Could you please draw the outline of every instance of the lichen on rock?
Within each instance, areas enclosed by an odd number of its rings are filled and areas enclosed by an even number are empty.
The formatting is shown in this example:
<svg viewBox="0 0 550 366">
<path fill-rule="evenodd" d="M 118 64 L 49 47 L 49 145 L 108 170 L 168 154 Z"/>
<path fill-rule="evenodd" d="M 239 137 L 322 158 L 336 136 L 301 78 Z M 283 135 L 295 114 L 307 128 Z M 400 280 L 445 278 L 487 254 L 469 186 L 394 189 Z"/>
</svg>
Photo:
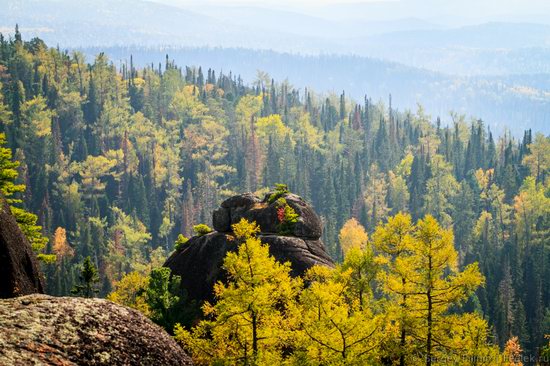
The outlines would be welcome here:
<svg viewBox="0 0 550 366">
<path fill-rule="evenodd" d="M 60 365 L 192 365 L 192 361 L 167 333 L 136 310 L 124 307 L 102 299 L 89 299 L 69 297 L 54 297 L 36 294 L 0 301 L 0 365 L 20 365 L 35 364 Z"/>
</svg>

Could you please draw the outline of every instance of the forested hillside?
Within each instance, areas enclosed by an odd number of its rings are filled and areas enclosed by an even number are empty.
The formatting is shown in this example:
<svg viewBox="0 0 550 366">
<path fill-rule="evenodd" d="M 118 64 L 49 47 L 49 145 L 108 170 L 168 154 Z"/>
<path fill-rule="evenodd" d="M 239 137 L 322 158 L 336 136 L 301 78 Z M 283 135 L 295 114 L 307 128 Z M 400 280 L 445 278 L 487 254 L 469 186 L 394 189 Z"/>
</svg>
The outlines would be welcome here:
<svg viewBox="0 0 550 366">
<path fill-rule="evenodd" d="M 443 127 L 435 116 L 426 115 L 420 106 L 415 112 L 397 112 L 389 96 L 387 105 L 366 98 L 358 103 L 342 95 L 327 95 L 292 88 L 289 83 L 263 79 L 246 86 L 238 75 L 176 65 L 168 57 L 164 63 L 136 69 L 131 62 L 117 68 L 104 53 L 89 61 L 79 53 L 69 53 L 50 48 L 37 38 L 25 43 L 18 32 L 13 40 L 0 37 L 0 132 L 7 136 L 1 156 L 8 156 L 10 148 L 19 167 L 0 167 L 17 172 L 0 178 L 0 183 L 17 178 L 16 183 L 26 185 L 25 192 L 10 191 L 23 203 L 11 202 L 37 215 L 44 236 L 49 239 L 41 253 L 57 255 L 43 265 L 47 278 L 47 293 L 67 295 L 78 281 L 79 265 L 88 255 L 99 270 L 102 297 L 108 294 L 125 273 L 158 267 L 172 250 L 179 234 L 191 235 L 193 225 L 211 222 L 211 213 L 225 197 L 242 192 L 266 192 L 277 183 L 284 183 L 315 206 L 324 223 L 323 239 L 334 259 L 343 260 L 341 229 L 355 217 L 369 235 L 399 212 L 410 213 L 414 223 L 430 213 L 444 229 L 452 229 L 460 268 L 477 261 L 486 283 L 467 300 L 466 309 L 478 312 L 489 321 L 496 343 L 502 346 L 514 335 L 526 351 L 536 353 L 550 330 L 550 138 L 527 130 L 521 140 L 507 135 L 493 136 L 482 122 L 455 115 L 453 126 Z M 433 224 L 428 218 L 418 224 L 418 230 Z"/>
<path fill-rule="evenodd" d="M 346 91 L 347 96 L 361 100 L 366 92 L 373 101 L 386 100 L 392 94 L 396 110 L 416 109 L 418 102 L 432 115 L 440 115 L 443 125 L 452 125 L 450 111 L 471 116 L 481 116 L 493 133 L 502 134 L 508 130 L 516 137 L 521 136 L 526 128 L 550 133 L 550 95 L 546 92 L 550 87 L 550 80 L 547 73 L 466 76 L 459 76 L 452 74 L 444 74 L 382 59 L 349 55 L 304 55 L 261 50 L 233 48 L 195 48 L 122 46 L 116 47 L 77 48 L 92 60 L 99 52 L 106 52 L 116 66 L 129 61 L 132 54 L 135 65 L 141 67 L 164 61 L 166 53 L 177 63 L 183 62 L 217 70 L 231 70 L 241 76 L 245 82 L 255 80 L 259 71 L 270 75 L 276 80 L 288 80 L 294 87 L 335 92 Z M 492 61 L 500 65 L 506 64 L 489 56 Z M 465 68 L 474 69 L 474 66 L 462 62 Z M 533 60 L 536 53 L 533 49 L 529 59 Z M 479 64 L 477 60 L 470 58 L 471 64 Z M 405 48 L 397 47 L 401 52 L 406 53 Z"/>
</svg>

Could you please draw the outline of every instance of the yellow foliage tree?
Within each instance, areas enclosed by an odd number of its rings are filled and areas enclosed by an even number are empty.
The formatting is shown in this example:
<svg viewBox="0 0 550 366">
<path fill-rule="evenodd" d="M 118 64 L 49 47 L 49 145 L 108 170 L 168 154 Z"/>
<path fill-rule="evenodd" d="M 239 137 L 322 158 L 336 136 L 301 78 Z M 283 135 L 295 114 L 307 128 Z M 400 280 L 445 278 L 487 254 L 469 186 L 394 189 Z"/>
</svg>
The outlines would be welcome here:
<svg viewBox="0 0 550 366">
<path fill-rule="evenodd" d="M 292 133 L 291 129 L 286 126 L 283 122 L 280 115 L 276 114 L 265 117 L 259 118 L 256 123 L 256 127 L 257 133 L 259 137 L 266 145 L 269 140 L 269 136 L 279 141 L 283 141 L 286 136 Z"/>
<path fill-rule="evenodd" d="M 545 172 L 550 168 L 550 138 L 546 137 L 541 133 L 537 133 L 535 137 L 535 141 L 528 146 L 530 150 L 530 154 L 524 157 L 523 163 L 529 167 L 531 174 L 535 177 L 537 182 L 541 182 Z"/>
<path fill-rule="evenodd" d="M 542 184 L 537 184 L 535 178 L 530 176 L 525 179 L 518 195 L 514 199 L 514 216 L 519 238 L 526 242 L 530 240 L 532 233 L 536 231 L 536 225 L 538 220 L 546 215 L 550 214 L 550 198 L 546 196 L 545 189 Z"/>
<path fill-rule="evenodd" d="M 256 117 L 260 114 L 263 102 L 261 96 L 246 95 L 240 98 L 235 109 L 235 113 L 237 118 L 238 128 L 243 129 L 246 133 L 250 133 L 250 122 Z"/>
<path fill-rule="evenodd" d="M 51 130 L 52 118 L 55 114 L 54 112 L 48 109 L 45 98 L 39 96 L 24 103 L 21 110 L 24 118 L 24 128 L 28 130 L 29 133 L 33 133 L 38 138 L 51 135 Z"/>
<path fill-rule="evenodd" d="M 402 322 L 399 346 L 400 364 L 404 366 L 406 359 L 413 358 L 414 364 L 423 360 L 427 366 L 432 365 L 439 358 L 455 354 L 462 358 L 467 350 L 460 349 L 458 340 L 453 332 L 465 323 L 463 315 L 449 315 L 449 309 L 453 306 L 459 305 L 471 295 L 476 288 L 484 283 L 484 279 L 480 272 L 476 263 L 467 266 L 462 272 L 458 271 L 458 256 L 453 244 L 453 232 L 449 229 L 443 229 L 432 216 L 428 216 L 413 226 L 409 215 L 398 215 L 375 233 L 375 241 L 379 249 L 385 254 L 383 260 L 387 263 L 386 272 L 380 277 L 383 291 L 392 299 L 400 299 L 399 308 L 393 308 L 398 320 Z M 479 333 L 486 328 L 486 323 L 470 320 L 469 325 L 477 324 Z M 473 340 L 467 337 L 475 332 L 463 332 L 462 344 Z"/>
<path fill-rule="evenodd" d="M 104 178 L 112 174 L 117 162 L 118 161 L 99 155 L 101 156 L 88 156 L 85 161 L 78 163 L 73 163 L 71 169 L 81 177 L 82 187 L 83 188 L 85 197 L 93 200 L 102 195 L 105 189 L 106 185 Z"/>
<path fill-rule="evenodd" d="M 302 280 L 290 278 L 290 265 L 278 263 L 269 253 L 269 248 L 255 236 L 259 229 L 255 223 L 250 223 L 243 219 L 232 227 L 236 237 L 240 244 L 237 253 L 227 253 L 223 266 L 228 275 L 228 283 L 216 283 L 214 290 L 217 302 L 213 304 L 205 303 L 203 310 L 208 319 L 202 321 L 189 332 L 176 324 L 175 331 L 176 339 L 191 353 L 196 364 L 217 364 L 273 365 L 281 362 L 284 349 L 291 343 L 289 338 L 295 325 L 297 308 L 295 300 L 302 285 Z"/>
<path fill-rule="evenodd" d="M 183 123 L 187 124 L 194 121 L 198 121 L 206 115 L 209 109 L 198 99 L 200 92 L 196 86 L 188 85 L 175 93 L 169 107 L 169 109 L 173 116 Z"/>
<path fill-rule="evenodd" d="M 66 230 L 62 227 L 58 227 L 54 232 L 53 243 L 53 251 L 56 255 L 57 261 L 59 261 L 64 258 L 69 257 L 74 257 L 74 250 L 69 244 L 67 240 L 66 234 Z"/>
<path fill-rule="evenodd" d="M 114 284 L 114 290 L 107 297 L 107 299 L 116 303 L 133 308 L 148 316 L 150 315 L 150 310 L 146 300 L 145 291 L 148 285 L 149 277 L 139 272 L 135 271 L 123 276 L 120 281 L 119 281 Z"/>
<path fill-rule="evenodd" d="M 366 248 L 368 240 L 368 235 L 365 229 L 355 218 L 351 218 L 345 223 L 340 231 L 339 236 L 340 245 L 345 255 L 350 249 L 355 248 L 362 249 Z"/>
<path fill-rule="evenodd" d="M 354 271 L 350 268 L 346 268 L 342 266 L 335 270 L 324 267 L 313 267 L 308 273 L 306 277 L 311 283 L 303 292 L 300 297 L 301 321 L 298 339 L 297 351 L 294 357 L 301 357 L 307 359 L 311 364 L 320 365 L 358 365 L 373 364 L 377 359 L 377 348 L 384 333 L 383 328 L 384 320 L 382 315 L 375 314 L 370 306 L 365 306 L 357 295 L 350 290 L 350 285 L 353 281 Z"/>
<path fill-rule="evenodd" d="M 407 302 L 407 292 L 400 293 L 394 290 L 391 286 L 392 283 L 400 284 L 401 287 L 405 287 L 407 283 L 407 279 L 404 273 L 400 270 L 398 258 L 405 256 L 410 254 L 409 250 L 413 243 L 413 226 L 410 214 L 399 213 L 393 217 L 390 217 L 385 225 L 381 225 L 377 227 L 373 236 L 374 245 L 379 254 L 378 261 L 381 265 L 382 269 L 379 273 L 379 282 L 382 284 L 381 289 L 390 297 L 386 307 L 389 315 L 395 320 L 397 328 L 394 336 L 396 339 L 389 344 L 395 343 L 388 352 L 392 353 L 394 357 L 398 359 L 400 365 L 405 365 L 406 356 L 410 354 L 410 349 L 407 338 L 411 336 L 409 330 L 412 326 L 412 319 L 408 311 Z"/>
</svg>

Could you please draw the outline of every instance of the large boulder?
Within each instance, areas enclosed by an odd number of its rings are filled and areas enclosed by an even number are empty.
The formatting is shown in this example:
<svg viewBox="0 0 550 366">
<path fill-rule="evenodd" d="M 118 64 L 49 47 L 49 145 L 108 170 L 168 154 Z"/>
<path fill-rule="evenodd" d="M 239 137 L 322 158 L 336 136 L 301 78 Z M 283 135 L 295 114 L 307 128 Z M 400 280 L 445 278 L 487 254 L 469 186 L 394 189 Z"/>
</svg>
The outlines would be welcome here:
<svg viewBox="0 0 550 366">
<path fill-rule="evenodd" d="M 322 234 L 321 221 L 312 208 L 300 197 L 290 193 L 283 196 L 288 204 L 299 214 L 298 222 L 294 226 L 292 232 L 283 236 L 278 234 L 277 203 L 269 203 L 270 193 L 262 200 L 250 193 L 229 197 L 213 214 L 213 226 L 216 231 L 206 235 L 192 237 L 180 250 L 175 252 L 169 257 L 164 266 L 170 268 L 173 274 L 181 276 L 181 283 L 190 300 L 209 301 L 213 300 L 213 286 L 219 280 L 224 281 L 226 277 L 222 267 L 223 261 L 228 251 L 236 251 L 237 245 L 232 234 L 231 225 L 238 222 L 242 218 L 256 222 L 259 226 L 261 231 L 259 237 L 263 243 L 269 245 L 270 254 L 281 262 L 290 262 L 292 276 L 301 276 L 310 268 L 315 265 L 334 266 L 333 261 L 327 253 L 324 245 L 320 238 Z"/>
<path fill-rule="evenodd" d="M 256 222 L 259 226 L 262 234 L 277 234 L 279 223 L 277 217 L 278 203 L 275 199 L 270 203 L 270 198 L 273 192 L 269 192 L 262 200 L 250 193 L 231 197 L 222 203 L 220 208 L 214 211 L 213 218 L 213 223 L 214 229 L 220 232 L 231 232 L 231 225 L 237 223 L 242 218 Z M 314 211 L 312 207 L 308 204 L 300 197 L 294 194 L 288 193 L 280 197 L 285 199 L 287 204 L 294 209 L 299 216 L 298 221 L 294 226 L 292 234 L 294 236 L 312 239 L 319 239 L 322 234 L 322 225 L 321 221 Z"/>
<path fill-rule="evenodd" d="M 34 254 L 30 243 L 19 227 L 5 199 L 0 194 L 0 298 L 8 298 L 35 293 L 43 293 L 43 286 L 35 252 Z"/>
<path fill-rule="evenodd" d="M 168 334 L 139 312 L 102 299 L 90 299 L 66 297 L 53 297 L 35 294 L 7 300 L 0 300 L 0 365 L 186 365 L 192 365 L 192 361 Z"/>
</svg>

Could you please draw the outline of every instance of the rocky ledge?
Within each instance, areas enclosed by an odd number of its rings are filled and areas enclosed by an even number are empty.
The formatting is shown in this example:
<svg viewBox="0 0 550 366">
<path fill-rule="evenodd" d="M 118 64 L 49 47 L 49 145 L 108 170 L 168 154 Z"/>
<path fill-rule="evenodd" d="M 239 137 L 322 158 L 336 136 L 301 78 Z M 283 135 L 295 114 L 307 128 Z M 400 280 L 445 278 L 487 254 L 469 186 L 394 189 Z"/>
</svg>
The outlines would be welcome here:
<svg viewBox="0 0 550 366">
<path fill-rule="evenodd" d="M 166 332 L 137 311 L 118 305 L 106 300 L 65 297 L 57 297 L 35 294 L 0 301 L 0 365 L 142 365 L 193 365 L 192 361 Z"/>
</svg>

